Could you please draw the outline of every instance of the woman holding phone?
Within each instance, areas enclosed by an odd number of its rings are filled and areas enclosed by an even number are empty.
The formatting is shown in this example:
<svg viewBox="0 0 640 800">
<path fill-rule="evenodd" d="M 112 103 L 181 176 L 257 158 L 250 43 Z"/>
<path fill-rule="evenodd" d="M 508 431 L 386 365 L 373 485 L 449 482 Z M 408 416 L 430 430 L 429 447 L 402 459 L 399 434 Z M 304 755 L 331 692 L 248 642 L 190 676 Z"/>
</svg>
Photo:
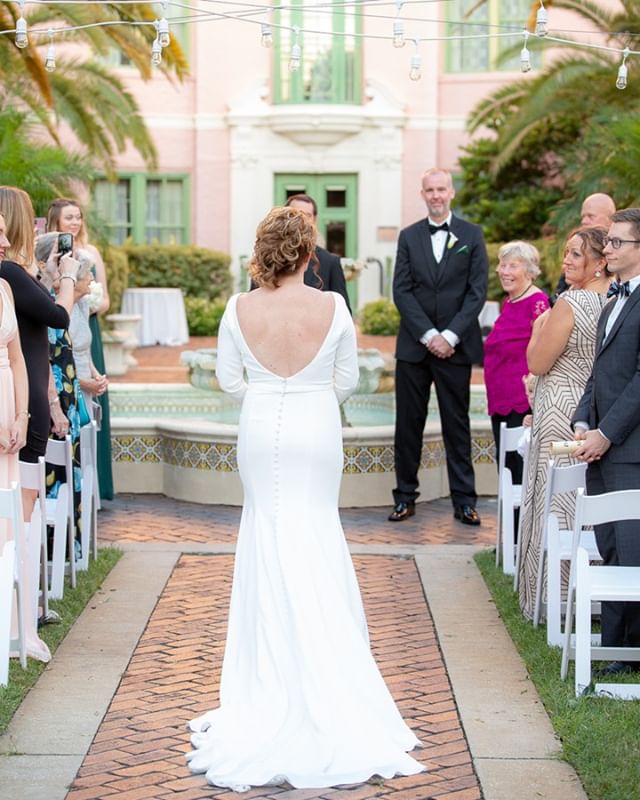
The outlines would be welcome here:
<svg viewBox="0 0 640 800">
<path fill-rule="evenodd" d="M 47 231 L 70 232 L 73 236 L 76 247 L 86 251 L 93 262 L 94 280 L 101 286 L 102 298 L 97 308 L 91 310 L 89 321 L 91 332 L 91 359 L 98 376 L 105 380 L 105 365 L 99 321 L 99 316 L 107 312 L 110 305 L 105 265 L 99 251 L 88 240 L 83 210 L 75 200 L 64 198 L 57 198 L 49 207 L 47 214 Z M 113 499 L 113 484 L 111 458 L 111 442 L 108 391 L 91 390 L 101 407 L 101 425 L 98 435 L 98 474 L 101 499 Z"/>
</svg>

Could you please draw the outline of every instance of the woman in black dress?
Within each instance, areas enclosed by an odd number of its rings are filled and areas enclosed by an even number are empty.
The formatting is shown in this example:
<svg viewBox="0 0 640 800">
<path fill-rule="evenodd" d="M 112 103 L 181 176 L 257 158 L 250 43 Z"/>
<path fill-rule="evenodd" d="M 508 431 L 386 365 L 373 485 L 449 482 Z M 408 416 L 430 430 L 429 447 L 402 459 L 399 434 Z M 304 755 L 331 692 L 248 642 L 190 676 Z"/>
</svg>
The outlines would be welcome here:
<svg viewBox="0 0 640 800">
<path fill-rule="evenodd" d="M 13 292 L 18 326 L 28 375 L 29 391 L 29 420 L 26 445 L 20 452 L 20 460 L 33 463 L 45 454 L 51 423 L 51 418 L 48 394 L 50 368 L 49 355 L 48 327 L 67 328 L 73 303 L 78 262 L 67 254 L 60 259 L 61 287 L 56 303 L 33 274 L 35 267 L 34 250 L 33 209 L 29 194 L 15 187 L 0 186 L 0 211 L 6 222 L 8 239 L 12 243 L 6 258 L 0 265 L 0 276 L 8 282 Z M 37 493 L 32 490 L 22 490 L 25 519 L 30 519 Z M 57 397 L 50 402 L 57 402 Z"/>
</svg>

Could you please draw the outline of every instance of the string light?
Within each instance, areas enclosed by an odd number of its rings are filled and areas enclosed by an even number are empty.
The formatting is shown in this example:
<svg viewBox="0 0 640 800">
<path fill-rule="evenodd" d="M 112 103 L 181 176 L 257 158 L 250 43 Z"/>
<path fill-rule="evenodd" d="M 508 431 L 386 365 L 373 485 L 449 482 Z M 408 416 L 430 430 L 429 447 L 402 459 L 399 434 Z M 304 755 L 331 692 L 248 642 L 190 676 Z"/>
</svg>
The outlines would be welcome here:
<svg viewBox="0 0 640 800">
<path fill-rule="evenodd" d="M 628 48 L 625 48 L 622 55 L 623 59 L 621 64 L 619 68 L 616 82 L 616 86 L 619 90 L 623 90 L 627 87 L 627 83 L 628 69 L 626 65 L 626 61 L 628 57 L 630 52 Z"/>
<path fill-rule="evenodd" d="M 21 16 L 16 22 L 15 39 L 16 48 L 25 49 L 28 45 L 27 23 L 24 17 Z"/>
<path fill-rule="evenodd" d="M 411 66 L 409 76 L 411 81 L 417 81 L 421 79 L 421 66 L 422 60 L 419 51 L 419 39 L 414 40 L 415 50 L 411 59 Z"/>
<path fill-rule="evenodd" d="M 527 46 L 529 33 L 526 29 L 523 34 L 524 36 L 524 42 L 523 47 L 521 51 L 520 58 L 520 64 L 521 72 L 524 73 L 531 71 L 530 53 Z"/>
<path fill-rule="evenodd" d="M 170 39 L 169 24 L 166 18 L 162 17 L 159 21 L 156 21 L 156 27 L 159 44 L 163 48 L 167 47 L 170 43 Z"/>
<path fill-rule="evenodd" d="M 400 17 L 401 10 L 403 4 L 402 0 L 396 0 L 396 17 L 393 23 L 393 37 L 392 42 L 394 48 L 401 48 L 405 46 L 404 33 L 404 25 L 403 21 Z"/>
<path fill-rule="evenodd" d="M 161 64 L 162 60 L 162 48 L 158 38 L 153 40 L 152 49 L 152 56 L 151 61 L 153 66 L 157 67 Z"/>
<path fill-rule="evenodd" d="M 540 6 L 538 9 L 536 17 L 536 25 L 535 32 L 537 36 L 544 37 L 548 35 L 548 16 L 542 0 L 540 0 Z"/>
<path fill-rule="evenodd" d="M 300 70 L 301 60 L 301 48 L 298 42 L 299 28 L 295 25 L 293 29 L 295 38 L 291 50 L 289 65 L 289 71 L 294 72 Z"/>
<path fill-rule="evenodd" d="M 49 39 L 49 45 L 47 51 L 45 62 L 45 69 L 47 72 L 51 72 L 55 71 L 56 65 L 56 58 L 55 47 L 53 43 L 53 36 L 54 34 L 53 29 L 49 29 L 48 33 Z"/>
<path fill-rule="evenodd" d="M 261 25 L 261 42 L 262 46 L 266 48 L 270 48 L 273 44 L 273 34 L 271 24 L 263 22 Z"/>
</svg>

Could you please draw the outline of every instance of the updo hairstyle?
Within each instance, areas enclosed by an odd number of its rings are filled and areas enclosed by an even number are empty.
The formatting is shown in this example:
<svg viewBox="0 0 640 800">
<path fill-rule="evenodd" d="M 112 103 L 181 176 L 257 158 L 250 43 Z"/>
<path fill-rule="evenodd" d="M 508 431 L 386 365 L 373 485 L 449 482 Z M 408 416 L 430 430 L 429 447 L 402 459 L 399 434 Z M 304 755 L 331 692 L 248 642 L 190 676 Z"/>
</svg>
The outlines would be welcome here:
<svg viewBox="0 0 640 800">
<path fill-rule="evenodd" d="M 604 271 L 607 275 L 611 274 L 606 263 L 606 255 L 604 254 L 605 240 L 608 234 L 608 229 L 601 226 L 585 226 L 575 230 L 568 236 L 567 241 L 574 236 L 578 236 L 582 242 L 582 250 L 583 254 L 593 260 L 604 259 L 605 263 Z"/>
<path fill-rule="evenodd" d="M 271 210 L 257 227 L 254 253 L 249 263 L 250 276 L 257 286 L 274 289 L 280 285 L 278 277 L 294 273 L 299 269 L 305 267 L 316 246 L 316 229 L 309 217 L 303 212 L 297 209 L 288 207 L 276 207 Z"/>
</svg>

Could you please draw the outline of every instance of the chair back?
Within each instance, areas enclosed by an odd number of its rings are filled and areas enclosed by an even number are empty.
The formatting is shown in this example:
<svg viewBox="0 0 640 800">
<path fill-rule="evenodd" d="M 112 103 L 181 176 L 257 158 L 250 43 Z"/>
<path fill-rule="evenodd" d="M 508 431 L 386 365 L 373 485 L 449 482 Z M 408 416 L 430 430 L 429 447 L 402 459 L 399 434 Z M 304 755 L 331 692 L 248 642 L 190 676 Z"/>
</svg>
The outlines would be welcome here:
<svg viewBox="0 0 640 800">
<path fill-rule="evenodd" d="M 36 463 L 19 461 L 19 465 L 20 483 L 23 488 L 37 491 L 42 503 L 46 495 L 46 476 L 45 459 L 41 455 Z"/>
<path fill-rule="evenodd" d="M 640 489 L 624 490 L 588 496 L 579 488 L 576 505 L 576 521 L 574 527 L 574 532 L 579 532 L 582 527 L 626 520 L 640 520 Z"/>
<path fill-rule="evenodd" d="M 12 526 L 13 538 L 16 543 L 16 553 L 20 552 L 19 545 L 21 533 L 23 529 L 23 520 L 22 499 L 20 489 L 17 482 L 11 482 L 10 488 L 0 489 L 0 519 L 10 520 Z"/>
<path fill-rule="evenodd" d="M 512 452 L 517 451 L 519 441 L 525 431 L 523 426 L 507 428 L 506 422 L 501 422 L 500 427 L 500 439 L 498 457 L 498 468 L 500 472 L 505 465 L 507 452 Z"/>
<path fill-rule="evenodd" d="M 554 496 L 560 494 L 572 492 L 585 487 L 587 463 L 583 463 L 561 467 L 556 465 L 554 459 L 548 459 L 547 479 L 543 512 L 543 525 L 545 525 L 551 510 L 551 503 Z"/>
</svg>

